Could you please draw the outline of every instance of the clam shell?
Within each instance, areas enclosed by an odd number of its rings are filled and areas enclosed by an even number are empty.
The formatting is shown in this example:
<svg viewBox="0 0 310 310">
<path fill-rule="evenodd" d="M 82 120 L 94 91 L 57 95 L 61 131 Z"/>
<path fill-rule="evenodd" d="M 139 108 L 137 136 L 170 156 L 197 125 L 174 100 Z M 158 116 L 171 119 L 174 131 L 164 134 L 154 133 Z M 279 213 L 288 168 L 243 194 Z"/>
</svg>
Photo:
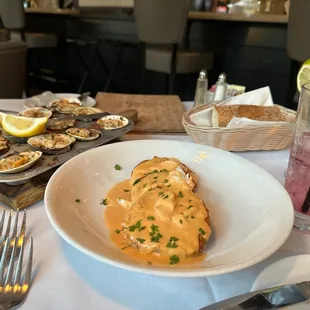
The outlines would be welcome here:
<svg viewBox="0 0 310 310">
<path fill-rule="evenodd" d="M 0 155 L 1 155 L 5 153 L 9 150 L 9 147 L 5 141 L 0 140 Z"/>
<path fill-rule="evenodd" d="M 102 113 L 103 111 L 101 109 L 92 107 L 79 107 L 75 110 L 74 114 L 77 115 L 89 115 L 98 113 Z"/>
<path fill-rule="evenodd" d="M 97 139 L 100 137 L 101 133 L 100 131 L 94 129 L 80 128 L 71 128 L 66 130 L 66 133 L 71 136 L 76 138 L 77 140 L 82 141 L 92 141 Z M 82 136 L 89 133 L 90 134 L 88 137 Z"/>
<path fill-rule="evenodd" d="M 49 108 L 63 114 L 73 114 L 77 108 L 81 107 L 82 105 L 81 101 L 80 101 L 76 98 L 63 98 L 54 101 L 49 104 Z"/>
<path fill-rule="evenodd" d="M 23 152 L 16 154 L 12 154 L 0 160 L 0 173 L 11 174 L 20 172 L 25 170 L 29 168 L 35 164 L 41 157 L 42 156 L 42 152 L 38 151 L 31 151 L 29 152 Z M 7 169 L 5 170 L 1 169 L 1 166 L 5 164 L 4 163 L 8 162 L 11 157 L 12 159 L 12 156 L 16 156 L 17 155 L 26 155 L 30 157 L 28 162 L 27 163 L 15 168 Z M 18 156 L 16 159 L 18 160 Z"/>
<path fill-rule="evenodd" d="M 102 129 L 109 130 L 113 130 L 117 129 L 122 128 L 128 125 L 129 121 L 128 119 L 122 116 L 116 115 L 109 115 L 101 118 L 97 121 L 97 125 Z"/>
<path fill-rule="evenodd" d="M 70 136 L 66 134 L 54 133 L 56 134 L 46 134 L 35 136 L 31 138 L 28 139 L 27 143 L 32 147 L 35 149 L 43 152 L 43 154 L 47 154 L 51 155 L 53 154 L 57 154 L 70 150 L 70 146 L 77 140 L 75 138 Z"/>
<path fill-rule="evenodd" d="M 52 116 L 52 112 L 51 111 L 44 108 L 38 107 L 34 108 L 27 109 L 19 113 L 22 116 L 36 118 L 45 117 L 50 118 Z"/>
<path fill-rule="evenodd" d="M 51 120 L 53 121 L 49 124 L 48 124 L 47 128 L 53 130 L 63 130 L 74 126 L 76 122 L 75 120 Z"/>
</svg>

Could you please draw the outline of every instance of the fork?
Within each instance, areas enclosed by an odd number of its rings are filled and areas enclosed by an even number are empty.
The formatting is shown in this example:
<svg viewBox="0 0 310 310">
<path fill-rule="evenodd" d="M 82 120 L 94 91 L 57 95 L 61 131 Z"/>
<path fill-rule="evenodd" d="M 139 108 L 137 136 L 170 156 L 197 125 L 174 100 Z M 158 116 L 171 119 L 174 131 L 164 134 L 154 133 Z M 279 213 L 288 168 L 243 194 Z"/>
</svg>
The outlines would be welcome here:
<svg viewBox="0 0 310 310">
<path fill-rule="evenodd" d="M 14 258 L 16 259 L 18 256 L 20 252 L 21 247 L 24 242 L 26 225 L 26 211 L 23 212 L 23 217 L 21 226 L 20 231 L 18 237 L 17 236 L 17 230 L 19 215 L 19 211 L 16 212 L 14 225 L 12 234 L 10 236 L 11 229 L 11 225 L 13 212 L 12 210 L 10 211 L 7 223 L 6 229 L 4 235 L 3 234 L 5 218 L 6 218 L 6 211 L 4 210 L 1 217 L 0 224 L 0 234 L 1 238 L 0 245 L 0 256 L 1 256 L 5 246 L 6 241 L 8 240 L 9 246 L 7 254 L 7 258 L 11 256 L 15 243 L 17 243 L 15 254 Z"/>
<path fill-rule="evenodd" d="M 15 261 L 15 254 L 18 247 L 18 239 L 16 236 L 10 259 L 7 269 L 6 269 L 8 252 L 9 251 L 10 243 L 9 238 L 6 239 L 4 248 L 1 256 L 0 265 L 0 310 L 5 310 L 14 309 L 22 304 L 25 300 L 28 294 L 30 288 L 31 280 L 32 267 L 33 251 L 33 238 L 31 237 L 30 239 L 27 262 L 26 264 L 24 274 L 23 271 L 23 265 L 24 245 L 24 241 L 21 245 L 16 266 L 14 269 Z M 5 274 L 5 268 L 6 270 L 6 275 Z"/>
</svg>

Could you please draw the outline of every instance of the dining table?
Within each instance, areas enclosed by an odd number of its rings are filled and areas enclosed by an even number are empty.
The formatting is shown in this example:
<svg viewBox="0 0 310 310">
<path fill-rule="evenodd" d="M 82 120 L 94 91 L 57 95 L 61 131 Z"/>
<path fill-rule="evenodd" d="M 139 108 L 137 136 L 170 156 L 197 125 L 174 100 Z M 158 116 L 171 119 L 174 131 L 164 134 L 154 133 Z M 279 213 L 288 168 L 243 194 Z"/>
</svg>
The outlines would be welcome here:
<svg viewBox="0 0 310 310">
<path fill-rule="evenodd" d="M 34 238 L 33 281 L 28 297 L 20 309 L 27 310 L 93 310 L 97 309 L 114 310 L 126 310 L 130 309 L 141 310 L 196 310 L 209 304 L 240 294 L 250 291 L 253 283 L 260 272 L 270 264 L 285 257 L 301 254 L 310 254 L 310 235 L 293 230 L 287 240 L 278 251 L 265 260 L 251 267 L 235 272 L 208 277 L 192 278 L 176 278 L 147 275 L 122 269 L 96 260 L 80 252 L 65 241 L 56 233 L 49 221 L 45 211 L 44 200 L 43 200 L 27 208 L 27 229 L 28 235 Z M 236 154 L 252 162 L 266 170 L 280 182 L 284 182 L 286 168 L 288 164 L 289 149 L 273 151 L 262 151 L 240 152 Z M 119 140 L 124 141 L 154 139 L 193 142 L 187 134 L 164 134 L 128 133 Z M 15 110 L 23 109 L 21 99 L 18 104 L 13 106 Z M 0 100 L 0 109 L 6 105 L 5 101 Z M 193 103 L 184 103 L 187 108 Z M 1 205 L 1 209 L 8 209 L 5 205 Z"/>
</svg>

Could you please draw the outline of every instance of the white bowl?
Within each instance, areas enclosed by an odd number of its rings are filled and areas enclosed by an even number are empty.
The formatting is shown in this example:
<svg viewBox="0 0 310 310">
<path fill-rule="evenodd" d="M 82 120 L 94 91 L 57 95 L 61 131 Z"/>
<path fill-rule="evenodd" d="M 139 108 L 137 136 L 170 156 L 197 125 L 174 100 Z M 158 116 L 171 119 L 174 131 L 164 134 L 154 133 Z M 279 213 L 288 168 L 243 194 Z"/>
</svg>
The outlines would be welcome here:
<svg viewBox="0 0 310 310">
<path fill-rule="evenodd" d="M 293 226 L 294 213 L 291 199 L 281 184 L 265 170 L 238 156 L 222 150 L 197 144 L 172 141 L 151 140 L 116 143 L 97 148 L 83 153 L 71 159 L 57 170 L 48 183 L 45 194 L 45 204 L 48 217 L 54 228 L 68 243 L 97 260 L 130 270 L 157 275 L 179 277 L 193 277 L 208 276 L 226 273 L 246 268 L 263 260 L 275 252 L 285 241 L 289 235 Z M 127 256 L 111 241 L 103 219 L 105 206 L 100 204 L 109 189 L 115 184 L 129 177 L 132 170 L 138 163 L 153 156 L 166 157 L 176 157 L 196 173 L 199 179 L 197 193 L 205 202 L 210 211 L 212 230 L 212 236 L 206 247 L 206 255 L 205 260 L 194 264 L 169 267 L 148 266 Z M 114 168 L 118 163 L 123 169 L 117 172 Z M 76 199 L 80 199 L 80 203 L 76 203 Z"/>
</svg>

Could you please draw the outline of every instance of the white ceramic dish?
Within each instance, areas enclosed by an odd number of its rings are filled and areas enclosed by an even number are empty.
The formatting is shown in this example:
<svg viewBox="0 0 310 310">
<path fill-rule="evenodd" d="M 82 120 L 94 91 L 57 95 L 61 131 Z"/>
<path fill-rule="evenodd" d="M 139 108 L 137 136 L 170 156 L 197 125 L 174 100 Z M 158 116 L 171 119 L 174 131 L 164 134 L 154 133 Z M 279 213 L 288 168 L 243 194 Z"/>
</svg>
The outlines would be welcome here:
<svg viewBox="0 0 310 310">
<path fill-rule="evenodd" d="M 252 291 L 274 287 L 280 285 L 285 285 L 300 282 L 306 281 L 310 281 L 310 255 L 297 255 L 295 256 L 291 256 L 280 260 L 270 265 L 261 272 L 256 279 L 252 287 Z"/>
<path fill-rule="evenodd" d="M 71 159 L 57 170 L 48 183 L 45 194 L 45 204 L 48 217 L 54 228 L 68 243 L 97 260 L 130 270 L 157 275 L 179 277 L 195 277 L 215 275 L 243 269 L 263 260 L 276 251 L 285 241 L 291 232 L 294 216 L 292 203 L 287 193 L 279 182 L 263 169 L 236 155 L 214 148 L 197 144 L 172 141 L 154 140 L 146 140 L 116 143 L 97 148 L 83 153 Z M 213 234 L 207 245 L 205 261 L 189 265 L 183 265 L 172 267 L 165 267 L 148 266 L 125 255 L 111 242 L 103 219 L 104 207 L 100 203 L 110 188 L 116 183 L 129 177 L 132 170 L 138 163 L 153 156 L 178 158 L 197 174 L 199 178 L 197 193 L 205 202 L 210 211 Z M 123 169 L 117 172 L 114 168 L 118 163 Z M 75 203 L 76 199 L 80 199 L 80 203 Z"/>
<path fill-rule="evenodd" d="M 2 171 L 0 171 L 1 174 L 11 174 L 21 172 L 26 170 L 33 166 L 42 156 L 42 152 L 38 151 L 34 151 L 35 158 L 29 162 L 19 167 L 8 170 Z"/>
</svg>

